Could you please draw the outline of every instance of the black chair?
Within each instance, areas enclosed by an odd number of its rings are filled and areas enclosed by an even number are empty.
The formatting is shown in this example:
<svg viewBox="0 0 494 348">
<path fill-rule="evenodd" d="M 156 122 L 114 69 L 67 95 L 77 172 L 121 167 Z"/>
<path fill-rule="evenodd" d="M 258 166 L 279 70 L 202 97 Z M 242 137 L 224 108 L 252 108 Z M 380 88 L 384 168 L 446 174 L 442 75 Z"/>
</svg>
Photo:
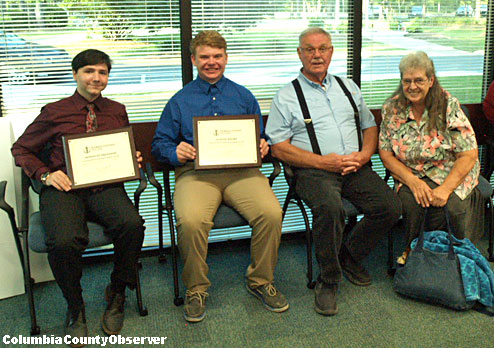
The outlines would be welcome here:
<svg viewBox="0 0 494 348">
<path fill-rule="evenodd" d="M 176 243 L 172 195 L 172 191 L 170 181 L 170 173 L 174 171 L 174 167 L 166 164 L 163 164 L 158 168 L 147 161 L 146 166 L 146 172 L 150 183 L 156 188 L 158 197 L 158 214 L 159 222 L 163 217 L 163 211 L 166 215 L 168 221 L 170 233 L 172 260 L 173 266 L 174 292 L 174 304 L 177 306 L 183 305 L 184 301 L 180 294 L 178 274 L 178 253 Z M 237 227 L 249 224 L 236 210 L 224 204 L 221 203 L 213 220 L 214 227 L 212 229 Z M 263 163 L 269 163 L 274 167 L 268 178 L 271 187 L 274 181 L 281 171 L 281 164 L 269 154 L 263 158 Z M 159 227 L 159 243 L 160 255 L 164 253 L 163 244 L 163 226 L 160 221 Z M 158 169 L 163 175 L 163 185 L 160 184 L 156 178 L 155 173 Z M 164 188 L 165 203 L 163 206 L 163 189 Z"/>
<path fill-rule="evenodd" d="M 20 215 L 21 216 L 20 227 L 17 226 L 15 216 L 14 209 L 5 201 L 6 181 L 0 182 L 0 208 L 8 214 L 11 224 L 18 253 L 23 268 L 25 289 L 28 297 L 28 301 L 31 323 L 31 335 L 36 335 L 40 333 L 40 328 L 37 324 L 33 291 L 34 281 L 31 276 L 29 254 L 29 249 L 38 253 L 45 253 L 47 252 L 45 231 L 41 223 L 40 215 L 39 211 L 34 213 L 29 216 L 29 193 L 31 187 L 33 191 L 39 194 L 42 186 L 41 182 L 37 181 L 32 181 L 22 170 L 21 185 L 22 205 Z M 90 249 L 112 244 L 112 240 L 104 232 L 104 228 L 96 223 L 88 222 L 89 236 L 89 244 L 87 248 Z M 147 308 L 143 306 L 141 289 L 138 270 L 139 266 L 136 263 L 137 284 L 136 291 L 138 309 L 140 316 L 146 316 L 148 313 Z M 141 168 L 141 177 L 140 184 L 134 194 L 134 200 L 138 209 L 140 196 L 147 185 L 143 170 Z"/>
<path fill-rule="evenodd" d="M 297 194 L 295 190 L 296 184 L 296 176 L 291 167 L 282 161 L 284 174 L 288 187 L 288 191 L 283 206 L 283 219 L 290 203 L 294 203 L 298 206 L 303 218 L 305 226 L 305 235 L 307 254 L 307 287 L 313 289 L 315 285 L 315 281 L 313 278 L 313 272 L 312 267 L 313 263 L 312 258 L 312 232 L 311 227 L 303 201 Z M 343 204 L 347 221 L 345 228 L 345 236 L 353 229 L 357 222 L 357 216 L 362 214 L 354 205 L 347 200 L 343 199 Z M 392 230 L 388 234 L 388 274 L 393 275 L 393 241 Z"/>
<path fill-rule="evenodd" d="M 490 262 L 494 262 L 494 250 L 493 246 L 494 242 L 494 209 L 492 200 L 494 195 L 494 191 L 489 181 L 490 178 L 494 169 L 494 145 L 492 141 L 492 128 L 490 127 L 487 129 L 482 130 L 490 135 L 487 140 L 486 149 L 486 154 L 484 170 L 479 177 L 479 181 L 478 188 L 482 197 L 486 203 L 486 211 L 487 227 L 489 235 L 488 254 L 488 259 Z M 461 105 L 461 108 L 469 120 L 471 121 L 470 112 L 466 105 Z M 487 126 L 490 126 L 489 122 Z"/>
</svg>

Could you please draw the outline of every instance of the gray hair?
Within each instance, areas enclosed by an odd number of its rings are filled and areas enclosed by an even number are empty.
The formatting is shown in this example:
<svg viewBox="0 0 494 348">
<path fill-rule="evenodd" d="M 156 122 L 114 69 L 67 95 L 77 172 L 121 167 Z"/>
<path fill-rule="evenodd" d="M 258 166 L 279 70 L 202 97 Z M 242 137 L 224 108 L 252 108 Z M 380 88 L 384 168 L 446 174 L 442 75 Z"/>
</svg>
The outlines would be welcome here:
<svg viewBox="0 0 494 348">
<path fill-rule="evenodd" d="M 323 29 L 319 27 L 311 27 L 309 28 L 304 30 L 299 36 L 299 46 L 301 46 L 302 41 L 305 37 L 305 36 L 313 34 L 322 34 L 326 35 L 329 39 L 331 42 L 331 36 L 328 32 Z"/>
<path fill-rule="evenodd" d="M 413 69 L 424 69 L 427 77 L 430 78 L 436 76 L 434 64 L 432 60 L 428 56 L 425 52 L 421 51 L 416 51 L 407 55 L 402 58 L 399 65 L 399 69 L 401 78 L 406 71 Z"/>
<path fill-rule="evenodd" d="M 419 69 L 424 69 L 428 79 L 433 78 L 433 84 L 429 90 L 425 98 L 425 105 L 429 115 L 429 120 L 427 126 L 429 132 L 434 129 L 438 130 L 445 131 L 446 127 L 446 114 L 448 98 L 446 93 L 442 88 L 436 76 L 434 65 L 432 61 L 424 51 L 416 51 L 404 56 L 400 62 L 399 67 L 401 78 L 403 78 L 403 74 L 410 70 Z M 401 82 L 392 97 L 387 100 L 400 112 L 404 112 L 410 103 L 404 92 L 403 84 Z"/>
</svg>

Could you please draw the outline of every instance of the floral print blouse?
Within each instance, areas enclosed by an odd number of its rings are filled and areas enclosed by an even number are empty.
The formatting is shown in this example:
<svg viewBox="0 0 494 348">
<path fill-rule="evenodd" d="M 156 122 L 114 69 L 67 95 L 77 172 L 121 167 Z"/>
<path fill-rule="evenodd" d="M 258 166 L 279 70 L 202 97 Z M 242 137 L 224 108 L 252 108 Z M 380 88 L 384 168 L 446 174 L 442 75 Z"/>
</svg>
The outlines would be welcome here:
<svg viewBox="0 0 494 348">
<path fill-rule="evenodd" d="M 439 185 L 443 183 L 453 167 L 456 159 L 456 153 L 477 149 L 477 145 L 474 131 L 468 119 L 460 107 L 459 101 L 447 92 L 446 131 L 440 131 L 434 130 L 427 134 L 426 129 L 429 118 L 427 110 L 423 114 L 420 124 L 416 123 L 410 104 L 404 112 L 398 113 L 397 109 L 393 107 L 393 103 L 389 101 L 384 104 L 382 110 L 382 122 L 380 126 L 379 143 L 379 149 L 393 152 L 397 159 L 411 169 L 413 174 L 420 178 L 427 177 Z M 454 191 L 463 201 L 477 185 L 480 169 L 480 164 L 478 159 L 474 166 L 460 185 Z M 398 190 L 402 186 L 401 182 L 396 188 Z"/>
</svg>

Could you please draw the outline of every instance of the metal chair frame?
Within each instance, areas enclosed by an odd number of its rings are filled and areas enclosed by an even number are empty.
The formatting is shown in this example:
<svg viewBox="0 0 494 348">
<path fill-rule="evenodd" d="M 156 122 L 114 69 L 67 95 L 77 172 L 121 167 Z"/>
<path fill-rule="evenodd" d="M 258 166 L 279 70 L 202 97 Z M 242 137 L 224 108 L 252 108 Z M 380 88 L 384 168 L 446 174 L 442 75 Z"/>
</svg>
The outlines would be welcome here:
<svg viewBox="0 0 494 348">
<path fill-rule="evenodd" d="M 17 227 L 14 209 L 5 201 L 5 196 L 7 181 L 0 181 L 0 208 L 8 214 L 11 225 L 16 246 L 23 270 L 24 282 L 25 289 L 27 296 L 30 315 L 31 326 L 30 335 L 36 335 L 40 334 L 40 328 L 37 322 L 33 290 L 34 280 L 31 276 L 28 239 L 30 215 L 29 212 L 29 192 L 31 187 L 33 191 L 39 194 L 41 183 L 33 182 L 22 170 L 21 183 L 21 190 L 22 202 L 21 200 L 20 226 Z M 146 316 L 148 312 L 147 308 L 143 305 L 141 288 L 138 269 L 140 268 L 140 264 L 136 264 L 137 283 L 136 292 L 138 311 L 141 316 Z M 134 194 L 134 199 L 137 210 L 139 206 L 139 199 L 141 194 L 147 186 L 143 170 L 141 169 L 141 177 L 140 184 Z M 110 244 L 112 242 L 101 245 L 93 245 L 92 248 Z"/>
<path fill-rule="evenodd" d="M 180 296 L 180 292 L 178 274 L 178 253 L 176 241 L 173 209 L 172 190 L 169 175 L 174 169 L 173 165 L 161 164 L 158 169 L 156 165 L 148 162 L 146 165 L 146 172 L 149 182 L 156 188 L 158 197 L 159 241 L 159 246 L 160 260 L 164 260 L 163 226 L 162 221 L 164 212 L 168 220 L 170 235 L 174 288 L 174 305 L 179 306 L 184 303 L 184 299 Z M 225 215 L 236 215 L 238 221 L 244 222 L 232 225 L 221 223 L 221 228 L 228 228 L 248 225 L 248 222 L 242 217 L 232 208 L 224 204 L 221 204 L 214 218 L 213 222 L 220 222 Z M 268 178 L 271 187 L 274 181 L 281 171 L 281 167 L 279 162 L 269 154 L 263 158 L 263 163 L 269 163 L 273 165 L 273 170 Z M 158 170 L 163 173 L 163 184 L 160 184 L 155 175 Z M 163 206 L 163 192 L 165 199 L 165 203 Z"/>
</svg>

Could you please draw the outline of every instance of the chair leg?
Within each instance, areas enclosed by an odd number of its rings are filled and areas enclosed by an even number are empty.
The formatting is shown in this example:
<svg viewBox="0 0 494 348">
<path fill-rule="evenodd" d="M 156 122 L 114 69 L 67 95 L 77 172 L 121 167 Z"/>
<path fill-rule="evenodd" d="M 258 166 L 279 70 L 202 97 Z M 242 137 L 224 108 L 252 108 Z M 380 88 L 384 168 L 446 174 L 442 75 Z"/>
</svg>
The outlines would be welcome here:
<svg viewBox="0 0 494 348">
<path fill-rule="evenodd" d="M 494 262 L 494 254 L 493 256 L 494 250 L 493 246 L 494 240 L 494 209 L 492 201 L 492 198 L 490 198 L 488 204 L 488 228 L 489 238 L 488 255 L 488 259 L 490 262 Z"/>
<path fill-rule="evenodd" d="M 388 232 L 388 265 L 387 274 L 392 277 L 394 276 L 396 270 L 394 268 L 394 244 L 393 231 L 391 228 Z"/>
<path fill-rule="evenodd" d="M 147 308 L 143 305 L 141 287 L 139 271 L 139 269 L 143 267 L 140 261 L 136 264 L 135 268 L 136 276 L 136 294 L 138 309 L 140 316 L 147 316 L 148 312 Z"/>
<path fill-rule="evenodd" d="M 29 251 L 27 237 L 27 233 L 23 232 L 24 249 L 25 251 L 23 254 L 24 276 L 24 280 L 25 288 L 28 299 L 28 303 L 30 314 L 31 324 L 31 328 L 30 335 L 40 335 L 40 328 L 37 323 L 34 300 L 33 290 L 34 280 L 31 278 L 30 267 Z"/>
<path fill-rule="evenodd" d="M 296 203 L 300 209 L 302 215 L 304 220 L 305 228 L 306 247 L 307 259 L 307 287 L 312 290 L 315 286 L 315 282 L 313 279 L 313 269 L 312 264 L 313 266 L 312 253 L 312 232 L 309 220 L 306 212 L 302 202 L 300 199 L 296 199 Z"/>
<path fill-rule="evenodd" d="M 171 244 L 172 258 L 173 278 L 174 282 L 174 302 L 175 306 L 180 306 L 184 303 L 184 299 L 180 295 L 179 283 L 178 276 L 178 255 L 175 236 L 175 229 L 173 221 L 173 217 L 171 211 L 169 211 L 168 214 L 170 233 Z"/>
<path fill-rule="evenodd" d="M 163 210 L 162 199 L 159 199 L 158 206 L 159 206 L 158 213 L 158 221 L 159 227 L 158 225 L 159 237 L 159 254 L 158 259 L 159 263 L 163 263 L 167 261 L 166 256 L 164 252 L 163 233 L 163 220 L 162 222 L 163 216 Z"/>
</svg>

